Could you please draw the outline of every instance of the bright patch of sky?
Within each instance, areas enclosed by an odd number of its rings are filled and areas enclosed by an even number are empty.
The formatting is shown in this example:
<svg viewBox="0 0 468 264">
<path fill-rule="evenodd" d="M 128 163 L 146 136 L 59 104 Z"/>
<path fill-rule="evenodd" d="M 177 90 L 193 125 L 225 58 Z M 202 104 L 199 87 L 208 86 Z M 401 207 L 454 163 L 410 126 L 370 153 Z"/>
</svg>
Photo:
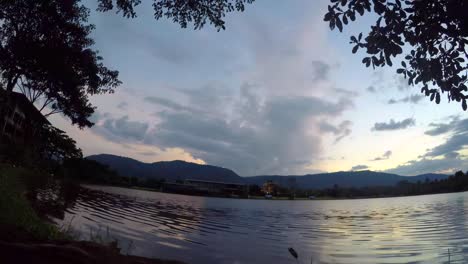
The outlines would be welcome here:
<svg viewBox="0 0 468 264">
<path fill-rule="evenodd" d="M 329 1 L 276 1 L 258 0 L 242 13 L 232 13 L 227 18 L 227 30 L 219 32 L 208 25 L 201 30 L 183 29 L 168 20 L 153 20 L 150 2 L 144 2 L 138 9 L 138 19 L 126 19 L 113 13 L 92 13 L 90 22 L 97 26 L 93 34 L 98 49 L 109 67 L 119 70 L 123 84 L 113 95 L 95 96 L 91 101 L 98 107 L 94 118 L 96 124 L 93 128 L 82 130 L 70 126 L 66 120 L 59 116 L 52 117 L 52 122 L 75 138 L 85 154 L 111 153 L 149 162 L 178 159 L 227 167 L 241 175 L 278 174 L 296 174 L 357 169 L 385 170 L 406 175 L 413 175 L 429 172 L 449 172 L 467 167 L 468 134 L 463 130 L 466 116 L 459 104 L 442 102 L 439 106 L 419 96 L 419 89 L 409 87 L 395 74 L 396 68 L 370 69 L 361 64 L 363 53 L 351 54 L 350 35 L 368 31 L 372 17 L 364 17 L 345 29 L 344 33 L 329 30 L 327 25 L 322 19 Z M 425 132 L 449 122 L 453 128 L 439 134 Z M 434 149 L 441 150 L 435 156 L 430 154 Z M 95 2 L 90 0 L 88 6 L 95 7 Z"/>
</svg>

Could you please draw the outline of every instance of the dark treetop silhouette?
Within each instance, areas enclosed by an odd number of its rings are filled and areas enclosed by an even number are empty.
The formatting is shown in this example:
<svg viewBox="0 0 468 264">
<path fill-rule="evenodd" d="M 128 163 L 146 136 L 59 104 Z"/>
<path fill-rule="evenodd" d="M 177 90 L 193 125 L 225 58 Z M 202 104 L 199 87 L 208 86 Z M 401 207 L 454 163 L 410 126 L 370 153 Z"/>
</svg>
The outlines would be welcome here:
<svg viewBox="0 0 468 264">
<path fill-rule="evenodd" d="M 208 22 L 218 30 L 225 29 L 225 23 L 224 18 L 227 13 L 235 11 L 244 11 L 246 2 L 248 4 L 255 2 L 255 0 L 176 0 L 153 0 L 153 6 L 155 19 L 159 19 L 165 17 L 180 25 L 182 28 L 186 28 L 189 24 L 193 23 L 195 29 L 200 29 Z M 98 0 L 99 4 L 98 11 L 103 11 L 103 12 L 115 9 L 117 12 L 121 12 L 124 17 L 131 18 L 135 17 L 137 15 L 135 9 L 141 2 L 141 0 Z"/>
<path fill-rule="evenodd" d="M 118 72 L 109 69 L 103 65 L 102 60 L 97 51 L 92 49 L 94 42 L 89 35 L 94 28 L 93 24 L 88 24 L 89 10 L 77 0 L 46 0 L 42 1 L 24 0 L 16 1 L 0 1 L 0 87 L 8 92 L 16 89 L 27 95 L 31 103 L 41 103 L 40 111 L 49 111 L 45 116 L 60 112 L 81 128 L 94 125 L 88 118 L 93 114 L 95 108 L 89 103 L 89 97 L 96 94 L 111 93 L 121 83 L 118 79 Z M 185 28 L 188 24 L 193 23 L 196 29 L 201 29 L 207 21 L 219 30 L 225 28 L 224 16 L 229 12 L 238 11 L 243 11 L 247 2 L 252 4 L 253 0 L 229 0 L 203 1 L 155 0 L 153 4 L 156 20 L 165 17 L 171 19 Z M 124 17 L 136 17 L 134 8 L 142 2 L 138 0 L 98 0 L 98 11 L 103 12 L 113 10 L 122 13 Z"/>
<path fill-rule="evenodd" d="M 89 96 L 96 94 L 109 93 L 121 82 L 117 79 L 118 72 L 110 70 L 102 64 L 102 58 L 90 47 L 95 43 L 89 36 L 94 26 L 87 23 L 89 10 L 76 1 L 70 0 L 47 0 L 41 1 L 20 0 L 16 1 L 0 1 L 0 87 L 10 93 L 13 89 L 17 89 L 27 96 L 32 103 L 42 103 L 41 111 L 46 110 L 51 111 L 44 116 L 60 112 L 80 127 L 88 127 L 92 125 L 89 119 L 95 108 L 89 103 Z"/>
<path fill-rule="evenodd" d="M 375 12 L 377 19 L 366 37 L 361 33 L 357 36 L 352 36 L 350 44 L 355 44 L 351 52 L 355 53 L 361 48 L 365 50 L 369 56 L 365 57 L 362 61 L 368 68 L 371 64 L 374 67 L 392 66 L 392 57 L 396 57 L 403 53 L 403 48 L 408 48 L 409 53 L 405 55 L 401 63 L 402 68 L 397 69 L 397 73 L 402 75 L 408 80 L 408 84 L 421 87 L 421 92 L 428 96 L 438 104 L 441 99 L 441 93 L 447 92 L 448 100 L 461 102 L 463 110 L 467 110 L 467 101 L 468 97 L 467 78 L 468 17 L 466 15 L 468 4 L 467 0 L 415 0 L 411 1 L 391 0 L 332 0 L 324 19 L 333 31 L 336 27 L 342 33 L 343 26 L 356 19 L 357 14 L 362 16 L 367 12 Z"/>
</svg>

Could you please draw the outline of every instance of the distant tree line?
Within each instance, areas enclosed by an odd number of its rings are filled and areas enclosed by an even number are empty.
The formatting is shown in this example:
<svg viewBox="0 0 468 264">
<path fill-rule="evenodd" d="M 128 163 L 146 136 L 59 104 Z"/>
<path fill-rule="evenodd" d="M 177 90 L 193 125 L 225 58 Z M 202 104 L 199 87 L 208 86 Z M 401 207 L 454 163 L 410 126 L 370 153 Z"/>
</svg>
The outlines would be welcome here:
<svg viewBox="0 0 468 264">
<path fill-rule="evenodd" d="M 320 189 L 304 189 L 299 186 L 287 187 L 278 185 L 272 194 L 273 196 L 295 198 L 306 198 L 310 196 L 321 198 L 353 198 L 407 196 L 468 191 L 468 173 L 458 171 L 453 175 L 441 180 L 437 179 L 433 180 L 418 181 L 413 183 L 407 180 L 401 181 L 393 186 L 342 187 L 336 184 L 333 187 Z M 140 178 L 121 175 L 107 166 L 95 161 L 79 157 L 65 158 L 61 163 L 56 166 L 53 171 L 55 175 L 82 183 L 99 184 L 127 187 L 138 187 L 159 190 L 165 182 L 165 179 Z M 249 196 L 265 196 L 264 190 L 258 185 L 253 184 L 248 186 Z"/>
<path fill-rule="evenodd" d="M 274 196 L 289 197 L 306 198 L 310 196 L 326 198 L 354 198 L 377 197 L 382 197 L 405 196 L 431 194 L 457 192 L 468 191 L 468 173 L 463 173 L 462 171 L 458 171 L 453 175 L 445 179 L 440 180 L 436 179 L 432 181 L 428 179 L 424 181 L 420 181 L 413 183 L 406 180 L 400 182 L 393 186 L 381 186 L 355 187 L 342 187 L 337 184 L 330 188 L 316 189 L 309 189 L 293 188 L 279 187 L 275 193 L 273 193 Z M 261 196 L 265 195 L 259 185 L 249 185 L 249 195 L 254 196 Z"/>
</svg>

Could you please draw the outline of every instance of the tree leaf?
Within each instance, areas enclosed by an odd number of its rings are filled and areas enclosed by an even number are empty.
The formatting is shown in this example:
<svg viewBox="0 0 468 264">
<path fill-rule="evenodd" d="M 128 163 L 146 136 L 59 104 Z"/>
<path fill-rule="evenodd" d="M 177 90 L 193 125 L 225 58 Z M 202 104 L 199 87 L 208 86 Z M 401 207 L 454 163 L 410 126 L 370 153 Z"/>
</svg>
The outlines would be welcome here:
<svg viewBox="0 0 468 264">
<path fill-rule="evenodd" d="M 353 54 L 357 52 L 358 51 L 359 45 L 357 45 L 353 47 L 352 52 Z"/>
<path fill-rule="evenodd" d="M 343 25 L 339 17 L 337 17 L 336 20 L 336 25 L 340 32 L 342 32 L 343 28 Z"/>
</svg>

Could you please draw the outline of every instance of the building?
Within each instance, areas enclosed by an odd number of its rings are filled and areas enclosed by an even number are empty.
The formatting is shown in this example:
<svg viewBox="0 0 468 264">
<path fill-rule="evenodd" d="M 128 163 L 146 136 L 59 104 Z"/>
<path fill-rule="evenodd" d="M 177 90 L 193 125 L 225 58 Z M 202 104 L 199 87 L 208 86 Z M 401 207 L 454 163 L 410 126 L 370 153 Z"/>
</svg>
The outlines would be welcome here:
<svg viewBox="0 0 468 264">
<path fill-rule="evenodd" d="M 182 183 L 165 183 L 162 190 L 169 192 L 181 193 L 195 195 L 221 196 L 224 197 L 248 197 L 248 187 L 246 184 L 211 181 L 192 179 L 187 179 Z"/>
<path fill-rule="evenodd" d="M 272 195 L 276 195 L 278 191 L 278 185 L 272 181 L 270 180 L 269 180 L 263 184 L 262 188 L 262 192 L 266 194 Z"/>
<path fill-rule="evenodd" d="M 6 96 L 6 92 L 0 89 L 0 143 L 4 144 L 7 143 L 26 143 L 27 140 L 33 138 L 35 134 L 39 132 L 45 124 L 50 124 L 48 121 L 32 103 L 28 99 L 23 93 L 11 92 L 9 97 Z"/>
</svg>

